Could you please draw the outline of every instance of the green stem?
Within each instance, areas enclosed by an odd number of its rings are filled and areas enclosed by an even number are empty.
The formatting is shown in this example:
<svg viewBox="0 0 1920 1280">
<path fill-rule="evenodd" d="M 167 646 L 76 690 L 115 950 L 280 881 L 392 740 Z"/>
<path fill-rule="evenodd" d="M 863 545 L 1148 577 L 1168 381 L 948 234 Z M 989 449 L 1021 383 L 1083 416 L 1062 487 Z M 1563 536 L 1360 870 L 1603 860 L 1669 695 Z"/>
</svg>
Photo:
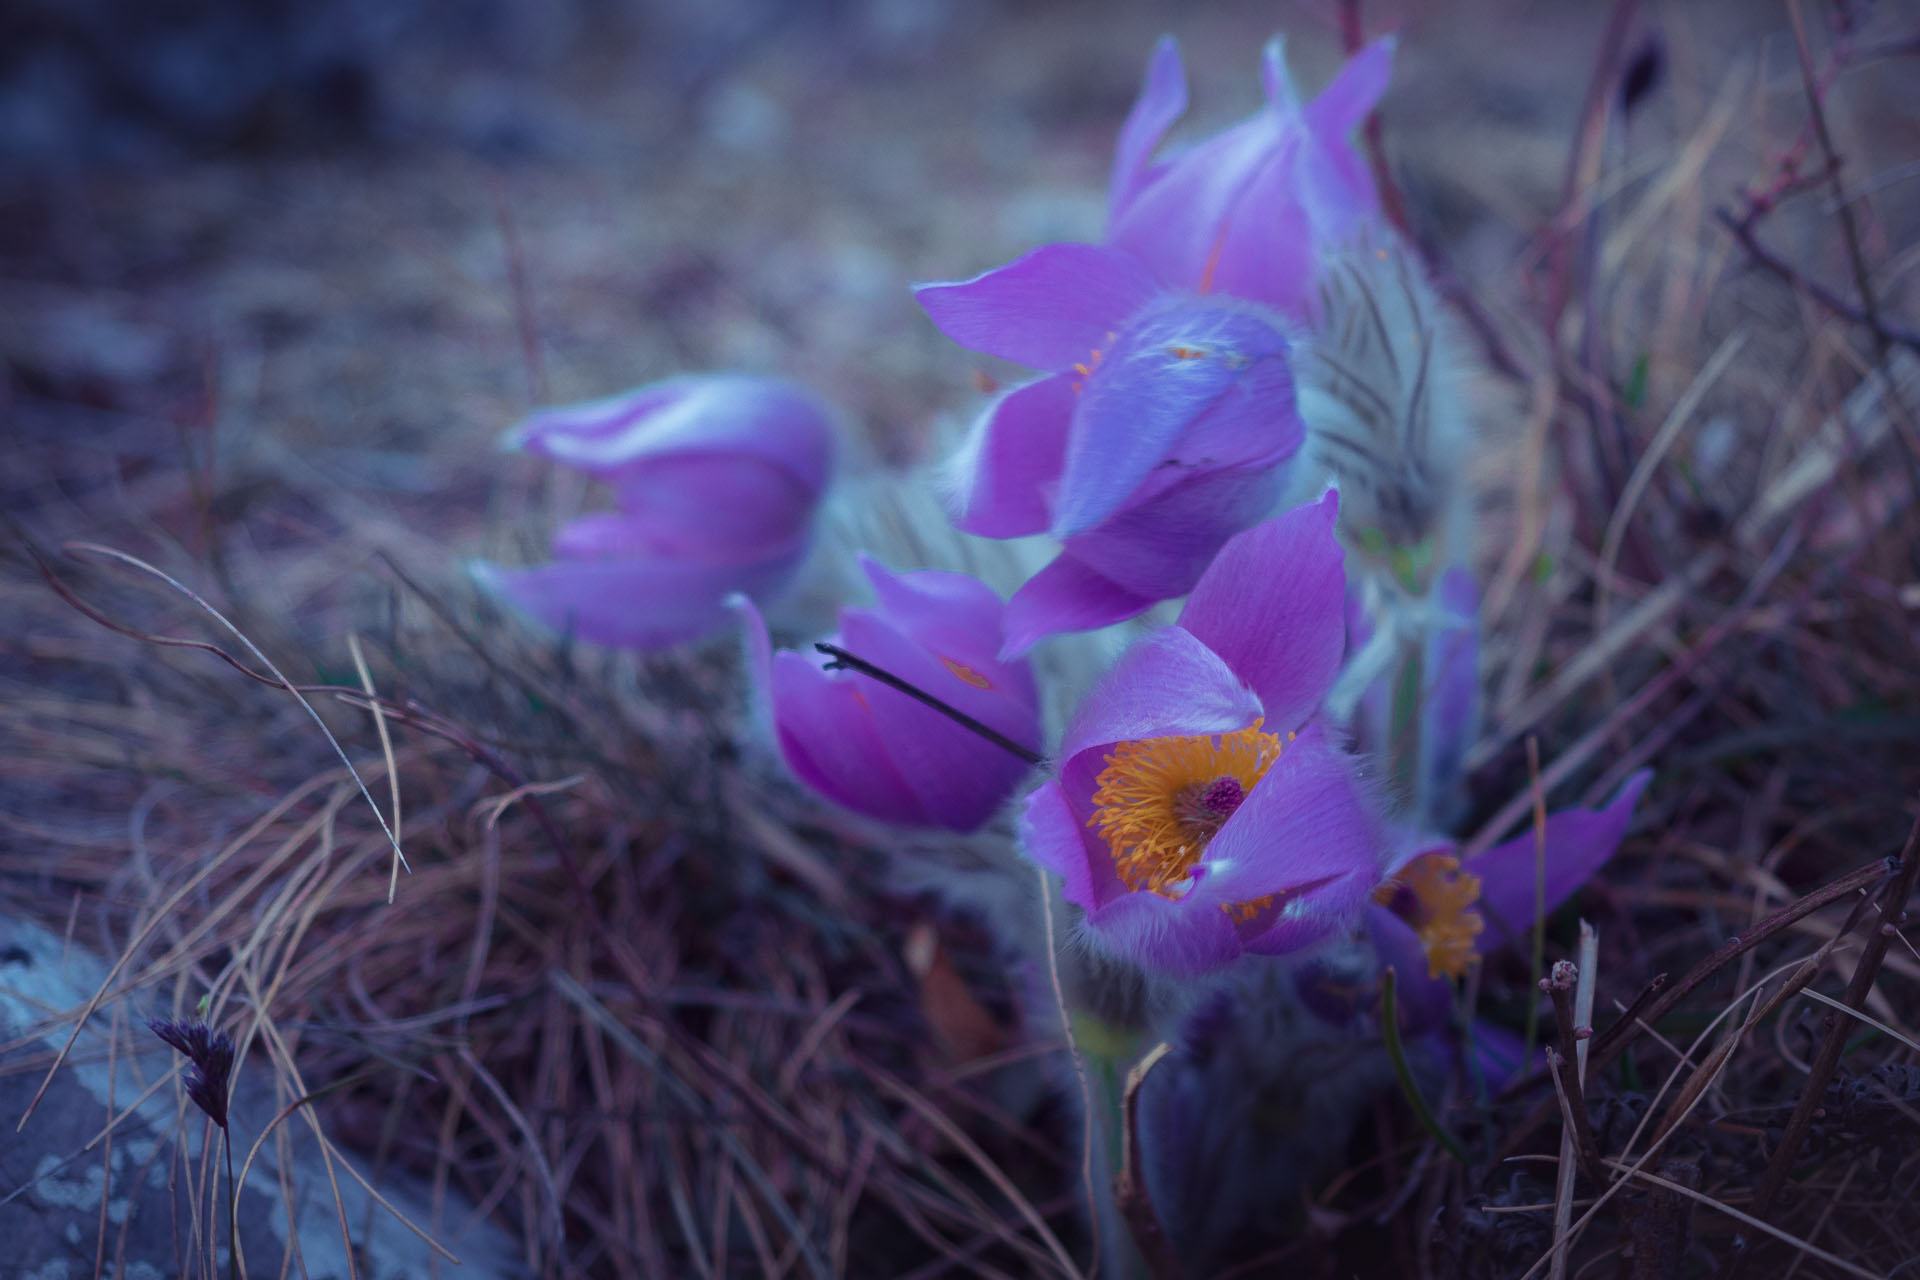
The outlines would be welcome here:
<svg viewBox="0 0 1920 1280">
<path fill-rule="evenodd" d="M 1441 1125 L 1428 1106 L 1413 1077 L 1401 1038 L 1397 1013 L 1396 972 L 1390 965 L 1382 975 L 1382 1010 L 1384 1039 L 1397 1080 L 1408 1103 L 1422 1127 L 1464 1167 L 1472 1163 L 1460 1145 Z"/>
</svg>

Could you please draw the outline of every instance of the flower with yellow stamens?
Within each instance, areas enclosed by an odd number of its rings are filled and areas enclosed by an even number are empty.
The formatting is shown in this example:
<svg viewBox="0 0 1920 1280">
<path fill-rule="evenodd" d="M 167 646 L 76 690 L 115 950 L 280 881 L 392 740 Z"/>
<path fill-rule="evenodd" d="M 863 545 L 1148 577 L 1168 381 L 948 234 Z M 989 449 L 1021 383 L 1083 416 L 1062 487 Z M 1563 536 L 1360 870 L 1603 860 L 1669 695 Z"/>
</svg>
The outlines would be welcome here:
<svg viewBox="0 0 1920 1280">
<path fill-rule="evenodd" d="M 1459 858 L 1444 854 L 1429 854 L 1417 858 L 1392 879 L 1375 890 L 1374 902 L 1394 910 L 1414 928 L 1426 955 L 1429 978 L 1462 978 L 1478 959 L 1476 940 L 1486 925 L 1477 907 L 1482 883 L 1478 876 L 1461 872 Z"/>
<path fill-rule="evenodd" d="M 1338 503 L 1331 495 L 1230 539 L 1195 588 L 1178 622 L 1139 641 L 1094 688 L 1063 735 L 1058 774 L 1029 797 L 1021 834 L 1027 853 L 1063 877 L 1065 897 L 1085 910 L 1088 938 L 1110 953 L 1170 974 L 1215 970 L 1245 953 L 1276 954 L 1311 946 L 1357 923 L 1381 874 L 1381 829 L 1348 755 L 1316 713 L 1341 659 L 1344 577 L 1333 525 Z"/>
</svg>

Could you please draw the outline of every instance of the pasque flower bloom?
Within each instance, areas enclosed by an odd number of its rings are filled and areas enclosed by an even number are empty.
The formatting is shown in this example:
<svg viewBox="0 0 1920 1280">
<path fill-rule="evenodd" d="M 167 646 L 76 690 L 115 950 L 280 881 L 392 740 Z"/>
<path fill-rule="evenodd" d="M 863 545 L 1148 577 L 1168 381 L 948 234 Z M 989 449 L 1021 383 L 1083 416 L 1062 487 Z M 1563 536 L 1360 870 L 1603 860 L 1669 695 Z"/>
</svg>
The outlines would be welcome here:
<svg viewBox="0 0 1920 1280">
<path fill-rule="evenodd" d="M 1547 816 L 1543 878 L 1538 875 L 1536 834 L 1532 829 L 1463 862 L 1453 842 L 1441 836 L 1406 840 L 1399 867 L 1374 890 L 1361 932 L 1379 970 L 1396 969 L 1398 1011 L 1404 1033 L 1411 1037 L 1450 1034 L 1454 1028 L 1452 981 L 1465 975 L 1480 956 L 1530 937 L 1536 904 L 1536 878 L 1546 912 L 1554 910 L 1611 859 L 1627 829 L 1651 772 L 1643 771 L 1629 778 L 1602 809 L 1569 808 Z M 1301 992 L 1325 1017 L 1346 1018 L 1358 1014 L 1375 990 L 1312 966 L 1300 973 Z M 1473 1039 L 1480 1070 L 1494 1089 L 1522 1065 L 1517 1037 L 1492 1023 L 1475 1023 Z"/>
<path fill-rule="evenodd" d="M 523 570 L 477 565 L 476 576 L 538 620 L 598 644 L 646 650 L 667 647 L 715 630 L 726 621 L 725 600 L 736 591 L 764 601 L 787 584 L 806 552 L 812 515 L 832 469 L 833 433 L 827 409 L 803 388 L 780 380 L 731 374 L 676 377 L 603 400 L 541 411 L 510 433 L 502 443 L 584 471 L 612 487 L 619 509 L 580 517 L 557 530 L 551 563 Z"/>
<path fill-rule="evenodd" d="M 1169 126 L 1186 110 L 1187 92 L 1177 45 L 1169 36 L 1155 50 L 1139 97 L 1120 133 L 1110 185 L 1108 243 L 1133 255 L 1169 287 L 1219 292 L 1258 301 L 1302 320 L 1311 313 L 1320 251 L 1348 240 L 1379 216 L 1379 201 L 1371 177 L 1349 137 L 1383 95 L 1390 77 L 1394 40 L 1384 37 L 1359 52 L 1315 99 L 1303 106 L 1286 70 L 1282 41 L 1277 37 L 1265 47 L 1262 67 L 1266 101 L 1256 114 L 1219 134 L 1158 161 L 1151 159 Z"/>
<path fill-rule="evenodd" d="M 833 669 L 825 655 L 772 651 L 765 625 L 750 604 L 741 607 L 758 686 L 766 692 L 779 749 L 795 776 L 826 798 L 863 815 L 897 824 L 971 831 L 988 821 L 1031 767 L 1029 762 L 908 694 L 855 670 Z M 1004 603 L 988 586 L 964 574 L 930 571 L 897 574 L 861 557 L 877 599 L 876 607 L 843 609 L 840 632 L 828 641 L 966 715 L 1030 753 L 1039 751 L 1041 731 L 1037 684 L 1026 660 L 1000 661 Z"/>
<path fill-rule="evenodd" d="M 965 532 L 998 539 L 1048 533 L 1064 542 L 1060 555 L 1018 590 L 1009 604 L 1006 654 L 1018 654 L 1048 634 L 1107 626 L 1190 590 L 1222 543 L 1272 509 L 1281 487 L 1275 468 L 1298 450 L 1304 433 L 1295 405 L 1290 342 L 1281 318 L 1245 301 L 1169 291 L 1130 255 L 1104 246 L 1052 244 L 971 280 L 920 285 L 915 294 L 935 324 L 962 345 L 1048 372 L 1000 397 L 981 417 L 951 468 L 955 522 Z"/>
<path fill-rule="evenodd" d="M 1029 796 L 1021 830 L 1027 854 L 1064 878 L 1065 897 L 1085 910 L 1087 936 L 1107 951 L 1164 972 L 1187 975 L 1220 968 L 1246 952 L 1270 954 L 1295 951 L 1356 925 L 1382 872 L 1382 830 L 1350 758 L 1316 715 L 1342 655 L 1344 571 L 1334 528 L 1338 498 L 1332 494 L 1235 535 L 1196 585 L 1177 623 L 1143 638 L 1098 683 L 1064 733 L 1058 774 Z"/>
</svg>

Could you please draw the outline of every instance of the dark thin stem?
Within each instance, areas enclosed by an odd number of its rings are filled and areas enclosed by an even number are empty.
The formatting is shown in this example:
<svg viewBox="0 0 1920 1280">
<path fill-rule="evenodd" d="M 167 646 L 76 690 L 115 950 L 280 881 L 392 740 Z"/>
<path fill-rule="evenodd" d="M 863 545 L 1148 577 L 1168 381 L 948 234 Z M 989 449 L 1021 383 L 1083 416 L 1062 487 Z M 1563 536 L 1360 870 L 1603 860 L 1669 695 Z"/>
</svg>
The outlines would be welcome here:
<svg viewBox="0 0 1920 1280">
<path fill-rule="evenodd" d="M 1826 1034 L 1806 1079 L 1800 1098 L 1776 1149 L 1771 1156 L 1753 1200 L 1751 1213 L 1765 1222 L 1825 1098 L 1826 1089 L 1844 1051 L 1853 1021 L 1830 1009 L 1826 1018 Z M 1897 933 L 1920 871 L 1920 816 L 1916 818 L 1900 857 L 1899 869 L 1879 898 L 1879 922 L 1869 935 L 1842 999 L 1850 1011 L 1863 1009 L 1893 936 Z M 1730 1276 L 1738 1269 L 1741 1254 L 1731 1254 L 1722 1274 Z"/>
<path fill-rule="evenodd" d="M 825 669 L 830 670 L 848 669 L 857 671 L 906 695 L 939 712 L 979 736 L 1029 764 L 1037 766 L 1045 763 L 1045 757 L 1023 746 L 965 713 L 890 672 L 852 654 L 838 646 L 822 642 L 814 645 L 815 650 L 831 658 Z"/>
<path fill-rule="evenodd" d="M 228 1203 L 229 1213 L 229 1280 L 237 1280 L 238 1270 L 237 1204 L 239 1189 L 235 1181 L 232 1158 L 232 1144 L 230 1132 L 223 1124 L 222 1130 L 229 1187 Z"/>
<path fill-rule="evenodd" d="M 1865 322 L 1879 341 L 1883 360 L 1889 337 L 1882 325 L 1857 225 L 1845 196 L 1841 159 L 1833 144 L 1826 120 L 1819 81 L 1814 68 L 1798 0 L 1789 0 L 1788 6 L 1794 32 L 1797 54 L 1808 101 L 1810 121 L 1827 163 L 1826 171 L 1838 209 L 1838 215 L 1860 299 Z"/>
<path fill-rule="evenodd" d="M 1752 260 L 1838 316 L 1871 329 L 1892 342 L 1920 352 L 1920 330 L 1888 323 L 1883 318 L 1871 317 L 1861 306 L 1832 289 L 1806 277 L 1760 241 L 1750 219 L 1737 218 L 1728 210 L 1722 208 L 1715 211 L 1715 218 L 1734 235 Z"/>
</svg>

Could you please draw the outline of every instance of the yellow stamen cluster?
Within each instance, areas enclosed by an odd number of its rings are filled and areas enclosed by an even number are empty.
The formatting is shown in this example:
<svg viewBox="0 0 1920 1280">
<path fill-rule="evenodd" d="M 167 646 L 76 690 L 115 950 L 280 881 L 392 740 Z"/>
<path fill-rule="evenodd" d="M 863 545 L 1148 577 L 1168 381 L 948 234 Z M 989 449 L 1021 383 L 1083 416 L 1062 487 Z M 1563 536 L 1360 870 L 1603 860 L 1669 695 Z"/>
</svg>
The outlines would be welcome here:
<svg viewBox="0 0 1920 1280">
<path fill-rule="evenodd" d="M 1104 770 L 1097 776 L 1093 798 L 1095 813 L 1087 825 L 1096 826 L 1112 852 L 1117 876 L 1132 890 L 1144 889 L 1174 899 L 1214 834 L 1280 756 L 1285 746 L 1278 735 L 1262 732 L 1258 721 L 1248 728 L 1224 734 L 1152 738 L 1120 743 L 1106 758 Z M 1242 920 L 1258 912 L 1260 904 L 1235 904 L 1245 910 Z"/>
<path fill-rule="evenodd" d="M 1476 906 L 1483 884 L 1478 876 L 1461 872 L 1459 858 L 1449 855 L 1430 854 L 1415 860 L 1375 892 L 1375 900 L 1383 905 L 1393 905 L 1401 889 L 1412 895 L 1414 906 L 1409 923 L 1414 927 L 1427 955 L 1430 977 L 1463 977 L 1477 959 L 1475 939 L 1486 926 Z"/>
</svg>

